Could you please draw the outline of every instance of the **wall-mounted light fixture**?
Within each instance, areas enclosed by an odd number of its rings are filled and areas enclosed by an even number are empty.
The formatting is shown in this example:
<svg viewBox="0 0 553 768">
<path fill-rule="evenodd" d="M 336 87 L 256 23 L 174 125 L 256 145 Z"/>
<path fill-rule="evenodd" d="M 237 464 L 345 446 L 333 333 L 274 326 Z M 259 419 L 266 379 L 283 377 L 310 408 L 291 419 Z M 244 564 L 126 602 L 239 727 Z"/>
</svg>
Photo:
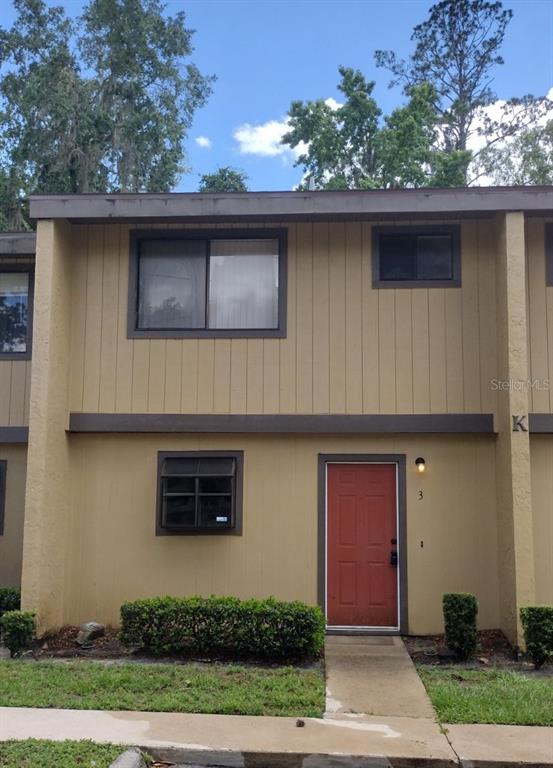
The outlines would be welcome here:
<svg viewBox="0 0 553 768">
<path fill-rule="evenodd" d="M 426 466 L 425 459 L 421 457 L 417 457 L 415 461 L 415 464 L 419 473 L 424 473 L 426 469 Z"/>
</svg>

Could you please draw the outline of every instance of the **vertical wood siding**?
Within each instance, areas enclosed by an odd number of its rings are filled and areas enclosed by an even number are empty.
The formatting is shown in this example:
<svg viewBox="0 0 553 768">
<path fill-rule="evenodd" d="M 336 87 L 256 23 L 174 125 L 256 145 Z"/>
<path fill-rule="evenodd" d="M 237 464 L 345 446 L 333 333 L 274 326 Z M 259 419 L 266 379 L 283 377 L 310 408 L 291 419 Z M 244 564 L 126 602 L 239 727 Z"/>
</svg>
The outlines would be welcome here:
<svg viewBox="0 0 553 768">
<path fill-rule="evenodd" d="M 74 227 L 74 255 L 70 410 L 90 412 L 281 413 L 433 413 L 494 411 L 495 398 L 490 381 L 495 374 L 495 240 L 489 220 L 462 222 L 462 288 L 372 289 L 370 223 L 362 222 L 288 224 L 288 330 L 286 339 L 126 339 L 129 225 L 83 225 Z"/>
<path fill-rule="evenodd" d="M 31 360 L 6 360 L 0 358 L 0 426 L 28 426 L 30 391 Z M 6 257 L 0 259 L 0 269 L 4 266 L 27 264 L 34 265 L 34 259 L 14 259 Z"/>
<path fill-rule="evenodd" d="M 553 436 L 531 436 L 530 444 L 531 456 L 533 531 L 534 537 L 534 562 L 535 572 L 536 604 L 549 605 L 553 604 L 553 519 L 552 510 L 553 488 Z"/>
<path fill-rule="evenodd" d="M 553 394 L 551 390 L 553 383 L 553 287 L 546 285 L 545 252 L 545 223 L 553 223 L 552 219 L 529 218 L 526 223 L 526 243 L 528 302 L 528 351 L 530 388 L 529 395 L 530 410 L 536 412 L 551 412 L 553 408 Z"/>
</svg>

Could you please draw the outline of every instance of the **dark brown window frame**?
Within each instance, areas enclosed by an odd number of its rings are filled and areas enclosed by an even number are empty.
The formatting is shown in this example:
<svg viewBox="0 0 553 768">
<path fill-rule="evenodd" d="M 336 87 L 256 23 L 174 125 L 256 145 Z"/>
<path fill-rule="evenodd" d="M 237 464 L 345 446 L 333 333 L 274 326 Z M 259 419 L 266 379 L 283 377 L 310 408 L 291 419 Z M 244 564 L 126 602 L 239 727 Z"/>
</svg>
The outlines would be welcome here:
<svg viewBox="0 0 553 768">
<path fill-rule="evenodd" d="M 6 496 L 7 460 L 0 460 L 0 536 L 4 536 L 5 508 Z"/>
<path fill-rule="evenodd" d="M 546 273 L 546 286 L 553 286 L 553 223 L 545 223 L 545 251 Z"/>
<path fill-rule="evenodd" d="M 461 234 L 459 225 L 422 225 L 420 226 L 405 226 L 373 227 L 372 236 L 372 264 L 373 288 L 428 288 L 461 287 Z M 453 277 L 448 279 L 426 280 L 386 280 L 380 278 L 380 235 L 397 234 L 427 235 L 446 234 L 452 236 L 452 267 Z"/>
<path fill-rule="evenodd" d="M 17 273 L 24 272 L 29 274 L 28 308 L 26 350 L 25 352 L 4 352 L 0 351 L 0 360 L 27 360 L 31 359 L 32 351 L 33 310 L 34 302 L 34 266 L 29 264 L 22 265 L 14 264 L 0 264 L 0 273 Z"/>
<path fill-rule="evenodd" d="M 242 536 L 243 506 L 243 485 L 244 451 L 162 451 L 158 451 L 157 474 L 156 530 L 156 536 L 180 536 L 211 535 Z M 205 528 L 173 529 L 162 527 L 163 500 L 162 495 L 162 484 L 161 475 L 163 463 L 166 458 L 227 458 L 234 459 L 236 463 L 235 485 L 233 503 L 233 526 L 228 528 Z"/>
<path fill-rule="evenodd" d="M 270 229 L 260 228 L 258 229 L 242 229 L 152 230 L 133 230 L 130 234 L 128 312 L 127 338 L 285 338 L 287 317 L 287 228 Z M 141 240 L 163 240 L 172 239 L 205 240 L 209 243 L 213 239 L 277 239 L 279 243 L 278 327 L 268 329 L 142 329 L 138 328 L 138 270 Z M 208 247 L 208 265 L 209 263 L 209 245 Z"/>
</svg>

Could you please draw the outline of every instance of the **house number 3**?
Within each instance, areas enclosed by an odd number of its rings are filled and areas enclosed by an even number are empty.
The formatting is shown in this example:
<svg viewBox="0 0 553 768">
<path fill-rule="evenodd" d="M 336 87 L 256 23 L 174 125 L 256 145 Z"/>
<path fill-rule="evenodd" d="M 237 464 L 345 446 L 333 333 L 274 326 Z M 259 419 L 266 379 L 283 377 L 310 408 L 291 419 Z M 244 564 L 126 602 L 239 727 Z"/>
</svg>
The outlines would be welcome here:
<svg viewBox="0 0 553 768">
<path fill-rule="evenodd" d="M 422 489 L 421 491 L 420 489 L 418 492 L 418 499 L 421 500 L 424 498 Z"/>
</svg>

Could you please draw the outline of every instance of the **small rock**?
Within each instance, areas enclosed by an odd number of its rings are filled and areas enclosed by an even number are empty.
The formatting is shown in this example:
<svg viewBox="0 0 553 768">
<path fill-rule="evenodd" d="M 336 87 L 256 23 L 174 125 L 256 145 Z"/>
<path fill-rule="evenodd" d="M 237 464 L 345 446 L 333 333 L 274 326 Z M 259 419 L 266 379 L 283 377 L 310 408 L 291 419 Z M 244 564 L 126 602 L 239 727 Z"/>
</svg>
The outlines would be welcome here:
<svg viewBox="0 0 553 768">
<path fill-rule="evenodd" d="M 478 660 L 481 663 L 485 665 L 489 665 L 489 659 L 485 657 L 478 657 L 477 661 Z"/>
<path fill-rule="evenodd" d="M 11 656 L 9 649 L 5 647 L 0 645 L 0 660 L 3 659 L 9 659 Z"/>
<path fill-rule="evenodd" d="M 81 625 L 75 642 L 82 647 L 88 645 L 94 640 L 105 635 L 105 627 L 104 625 L 94 621 L 90 621 Z"/>
</svg>

